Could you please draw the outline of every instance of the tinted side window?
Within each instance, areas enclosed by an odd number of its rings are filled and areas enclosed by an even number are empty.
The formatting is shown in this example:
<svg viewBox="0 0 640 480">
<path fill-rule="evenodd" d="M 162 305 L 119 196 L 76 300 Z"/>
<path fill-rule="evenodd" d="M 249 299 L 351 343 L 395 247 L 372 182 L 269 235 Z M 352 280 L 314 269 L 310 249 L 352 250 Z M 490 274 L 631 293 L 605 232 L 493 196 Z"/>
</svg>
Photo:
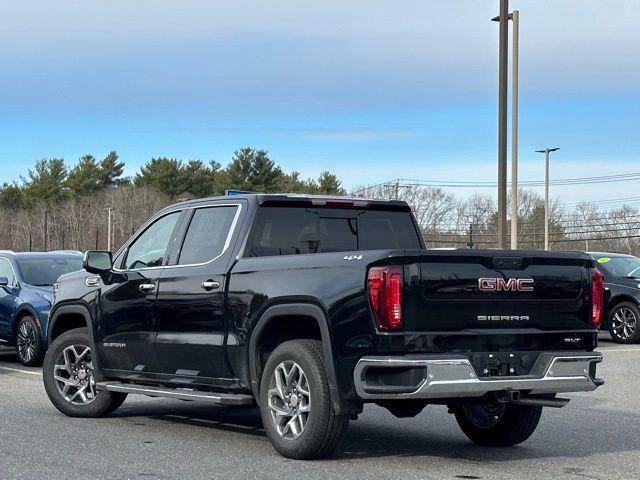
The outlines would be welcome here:
<svg viewBox="0 0 640 480">
<path fill-rule="evenodd" d="M 6 258 L 0 258 L 0 277 L 4 277 L 7 278 L 9 286 L 14 286 L 16 281 L 14 273 L 10 263 Z"/>
<path fill-rule="evenodd" d="M 250 239 L 248 255 L 256 257 L 263 256 L 286 255 L 380 249 L 419 249 L 421 245 L 416 228 L 408 212 L 371 211 L 367 210 L 313 209 L 284 207 L 262 207 L 258 212 Z"/>
<path fill-rule="evenodd" d="M 128 270 L 149 267 L 155 267 L 162 266 L 164 262 L 167 248 L 173 236 L 173 232 L 181 212 L 174 212 L 158 219 L 147 228 L 129 247 L 124 263 L 123 268 Z"/>
<path fill-rule="evenodd" d="M 238 207 L 234 206 L 221 206 L 196 209 L 191 220 L 184 240 L 179 259 L 178 264 L 184 265 L 204 263 L 213 259 L 222 253 Z"/>
</svg>

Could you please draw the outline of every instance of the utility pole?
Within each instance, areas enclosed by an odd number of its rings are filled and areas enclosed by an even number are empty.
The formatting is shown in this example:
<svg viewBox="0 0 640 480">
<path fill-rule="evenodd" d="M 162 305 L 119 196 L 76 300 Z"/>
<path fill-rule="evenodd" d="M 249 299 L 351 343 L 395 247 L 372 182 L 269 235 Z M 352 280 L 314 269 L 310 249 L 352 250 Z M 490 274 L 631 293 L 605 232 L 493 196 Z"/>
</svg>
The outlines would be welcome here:
<svg viewBox="0 0 640 480">
<path fill-rule="evenodd" d="M 111 251 L 112 243 L 112 212 L 114 209 L 113 207 L 109 207 L 106 209 L 108 213 L 107 237 L 107 251 Z"/>
<path fill-rule="evenodd" d="M 469 225 L 469 240 L 467 244 L 467 246 L 469 249 L 473 249 L 474 245 L 473 240 L 473 225 L 472 221 Z"/>
<path fill-rule="evenodd" d="M 498 248 L 506 248 L 506 231 L 507 217 L 506 213 L 507 169 L 507 94 L 508 46 L 508 22 L 509 18 L 508 7 L 508 0 L 500 0 L 500 15 L 492 20 L 499 21 L 499 73 L 498 96 L 498 210 L 497 226 L 498 234 L 497 244 Z"/>
<path fill-rule="evenodd" d="M 549 249 L 549 215 L 550 217 L 549 208 L 549 162 L 550 152 L 554 152 L 559 150 L 559 147 L 551 148 L 547 147 L 543 150 L 539 150 L 535 152 L 540 153 L 545 153 L 545 206 L 544 219 L 545 223 L 544 228 L 544 249 L 548 251 Z"/>
<path fill-rule="evenodd" d="M 44 213 L 43 238 L 43 251 L 46 252 L 48 251 L 48 219 L 49 211 L 45 211 Z"/>
<path fill-rule="evenodd" d="M 410 188 L 410 186 L 408 185 L 401 185 L 400 183 L 400 179 L 397 179 L 394 183 L 390 184 L 388 183 L 384 186 L 389 187 L 393 188 L 393 199 L 398 200 L 400 200 L 400 189 L 403 188 Z"/>
<path fill-rule="evenodd" d="M 512 41 L 512 94 L 511 127 L 512 140 L 511 151 L 512 169 L 511 188 L 511 249 L 514 250 L 518 248 L 518 110 L 519 54 L 519 11 L 514 10 L 511 16 L 513 22 Z"/>
</svg>

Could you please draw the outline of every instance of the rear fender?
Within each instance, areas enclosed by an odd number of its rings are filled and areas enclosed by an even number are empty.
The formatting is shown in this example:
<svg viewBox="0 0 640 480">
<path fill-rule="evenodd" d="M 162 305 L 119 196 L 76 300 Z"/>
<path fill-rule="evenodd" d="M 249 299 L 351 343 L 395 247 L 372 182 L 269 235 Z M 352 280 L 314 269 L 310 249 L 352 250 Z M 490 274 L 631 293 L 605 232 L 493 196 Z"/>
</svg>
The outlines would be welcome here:
<svg viewBox="0 0 640 480">
<path fill-rule="evenodd" d="M 321 334 L 325 366 L 332 400 L 335 409 L 339 413 L 345 411 L 345 406 L 338 390 L 328 325 L 325 313 L 321 308 L 313 304 L 299 303 L 270 306 L 262 315 L 253 330 L 249 343 L 249 352 L 248 356 L 250 372 L 251 386 L 255 398 L 259 400 L 259 392 L 260 382 L 258 368 L 259 363 L 258 352 L 258 340 L 263 330 L 273 318 L 285 316 L 307 316 L 315 319 L 318 325 Z"/>
</svg>

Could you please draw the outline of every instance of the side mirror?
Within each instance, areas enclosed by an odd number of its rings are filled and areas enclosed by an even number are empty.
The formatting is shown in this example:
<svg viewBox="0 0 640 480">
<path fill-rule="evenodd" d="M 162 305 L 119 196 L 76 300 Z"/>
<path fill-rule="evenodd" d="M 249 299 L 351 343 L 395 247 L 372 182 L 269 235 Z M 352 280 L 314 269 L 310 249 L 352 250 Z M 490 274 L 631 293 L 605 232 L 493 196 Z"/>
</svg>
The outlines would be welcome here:
<svg viewBox="0 0 640 480">
<path fill-rule="evenodd" d="M 84 256 L 82 267 L 88 272 L 98 274 L 105 273 L 111 270 L 112 266 L 112 256 L 111 252 L 105 251 L 87 251 Z"/>
<path fill-rule="evenodd" d="M 3 276 L 4 277 L 0 277 L 0 287 L 7 287 L 9 284 L 8 278 Z"/>
</svg>

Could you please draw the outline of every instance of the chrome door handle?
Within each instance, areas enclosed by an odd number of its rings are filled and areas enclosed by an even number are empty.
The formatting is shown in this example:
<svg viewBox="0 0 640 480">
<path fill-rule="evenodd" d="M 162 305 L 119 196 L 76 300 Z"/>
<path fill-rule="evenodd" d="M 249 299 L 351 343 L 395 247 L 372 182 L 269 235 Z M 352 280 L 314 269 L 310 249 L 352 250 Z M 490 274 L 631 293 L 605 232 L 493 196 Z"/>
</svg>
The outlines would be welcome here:
<svg viewBox="0 0 640 480">
<path fill-rule="evenodd" d="M 154 291 L 156 288 L 155 284 L 141 284 L 140 283 L 139 288 L 140 291 L 145 293 Z"/>
<path fill-rule="evenodd" d="M 220 287 L 220 283 L 216 281 L 208 280 L 203 282 L 202 281 L 201 287 L 205 290 L 209 291 Z"/>
</svg>

